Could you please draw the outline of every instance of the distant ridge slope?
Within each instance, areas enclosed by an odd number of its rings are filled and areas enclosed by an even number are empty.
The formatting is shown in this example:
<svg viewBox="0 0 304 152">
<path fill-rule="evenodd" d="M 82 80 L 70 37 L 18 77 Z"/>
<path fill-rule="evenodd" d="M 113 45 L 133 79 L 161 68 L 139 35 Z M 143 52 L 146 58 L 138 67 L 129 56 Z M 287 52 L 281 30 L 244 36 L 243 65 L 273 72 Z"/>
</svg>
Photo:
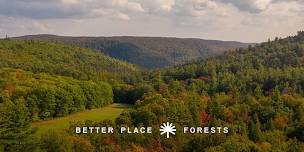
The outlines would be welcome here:
<svg viewBox="0 0 304 152">
<path fill-rule="evenodd" d="M 10 39 L 8 40 L 0 40 L 0 68 L 5 67 L 15 68 L 30 71 L 37 73 L 43 72 L 57 75 L 73 77 L 73 78 L 86 80 L 95 79 L 104 80 L 109 79 L 113 79 L 113 77 L 129 74 L 137 72 L 137 69 L 134 65 L 124 62 L 118 60 L 97 52 L 91 50 L 78 47 L 71 46 L 59 43 L 46 42 L 40 41 L 12 40 Z"/>
<path fill-rule="evenodd" d="M 224 54 L 223 53 L 228 50 L 244 47 L 242 48 L 248 47 L 249 43 L 243 43 L 232 41 L 202 40 L 204 39 L 176 38 L 148 37 L 126 37 L 128 36 L 120 37 L 73 37 L 50 35 L 30 35 L 26 36 L 18 37 L 17 39 L 35 40 L 50 41 L 56 41 L 61 42 L 72 45 L 98 50 L 112 57 L 122 60 L 147 68 L 159 68 L 167 66 L 182 64 L 188 61 L 203 58 Z"/>
</svg>

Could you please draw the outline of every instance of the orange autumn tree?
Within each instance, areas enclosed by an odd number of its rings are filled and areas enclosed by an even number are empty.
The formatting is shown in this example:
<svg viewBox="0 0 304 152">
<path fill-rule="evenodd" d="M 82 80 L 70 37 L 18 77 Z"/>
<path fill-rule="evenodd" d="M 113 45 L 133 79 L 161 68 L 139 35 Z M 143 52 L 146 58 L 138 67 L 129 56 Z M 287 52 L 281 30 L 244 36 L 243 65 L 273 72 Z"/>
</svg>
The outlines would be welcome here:
<svg viewBox="0 0 304 152">
<path fill-rule="evenodd" d="M 234 115 L 232 111 L 228 108 L 224 108 L 224 115 L 225 119 L 228 123 L 232 123 L 234 119 Z"/>
<path fill-rule="evenodd" d="M 201 123 L 204 124 L 208 122 L 210 119 L 211 121 L 211 115 L 204 111 L 205 112 L 201 112 L 200 117 L 201 115 Z"/>
<path fill-rule="evenodd" d="M 15 87 L 13 83 L 11 82 L 13 81 L 9 81 L 6 86 L 6 90 L 8 90 L 9 95 L 12 96 L 15 89 Z"/>
<path fill-rule="evenodd" d="M 278 129 L 283 129 L 287 127 L 288 125 L 288 118 L 285 116 L 277 116 L 276 118 L 275 116 L 274 123 L 275 127 Z"/>
</svg>

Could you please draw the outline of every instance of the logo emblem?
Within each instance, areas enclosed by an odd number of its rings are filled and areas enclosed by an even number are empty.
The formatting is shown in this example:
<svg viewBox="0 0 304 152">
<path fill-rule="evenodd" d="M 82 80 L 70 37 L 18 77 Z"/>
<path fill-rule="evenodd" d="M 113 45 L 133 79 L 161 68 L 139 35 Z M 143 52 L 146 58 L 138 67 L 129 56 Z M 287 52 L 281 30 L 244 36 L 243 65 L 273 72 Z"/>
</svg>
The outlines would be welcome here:
<svg viewBox="0 0 304 152">
<path fill-rule="evenodd" d="M 172 123 L 166 122 L 168 123 L 164 123 L 160 126 L 160 130 L 161 134 L 160 132 L 161 135 L 166 134 L 166 138 L 169 138 L 170 134 L 175 135 L 176 129 L 176 128 Z"/>
</svg>

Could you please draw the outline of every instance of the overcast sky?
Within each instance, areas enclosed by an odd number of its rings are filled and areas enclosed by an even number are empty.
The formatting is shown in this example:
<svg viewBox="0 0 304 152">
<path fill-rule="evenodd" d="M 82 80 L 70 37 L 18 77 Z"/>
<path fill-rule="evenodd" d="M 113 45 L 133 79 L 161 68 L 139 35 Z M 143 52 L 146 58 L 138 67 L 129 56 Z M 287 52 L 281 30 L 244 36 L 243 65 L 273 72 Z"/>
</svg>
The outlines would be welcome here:
<svg viewBox="0 0 304 152">
<path fill-rule="evenodd" d="M 44 33 L 49 34 L 79 36 L 119 36 L 123 35 L 136 36 L 154 36 L 177 37 L 199 38 L 225 40 L 233 40 L 245 42 L 258 42 L 265 41 L 269 38 L 273 39 L 276 36 L 283 37 L 291 35 L 295 35 L 297 31 L 304 30 L 304 0 L 0 0 L 0 36 L 2 37 L 6 35 L 15 36 Z"/>
</svg>

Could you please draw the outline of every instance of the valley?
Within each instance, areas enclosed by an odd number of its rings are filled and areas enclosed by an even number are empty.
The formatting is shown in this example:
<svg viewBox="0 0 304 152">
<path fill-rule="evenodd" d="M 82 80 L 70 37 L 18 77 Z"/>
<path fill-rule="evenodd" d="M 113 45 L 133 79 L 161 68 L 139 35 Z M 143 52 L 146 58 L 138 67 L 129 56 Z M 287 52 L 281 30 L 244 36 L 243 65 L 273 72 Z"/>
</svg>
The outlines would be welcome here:
<svg viewBox="0 0 304 152">
<path fill-rule="evenodd" d="M 0 41 L 0 147 L 8 151 L 79 151 L 99 152 L 118 151 L 147 151 L 152 150 L 156 152 L 177 151 L 195 151 L 199 150 L 207 152 L 222 151 L 282 151 L 301 152 L 304 148 L 304 76 L 304 31 L 299 31 L 296 35 L 283 38 L 279 38 L 244 48 L 238 48 L 219 55 L 193 61 L 188 61 L 184 64 L 149 70 L 127 62 L 118 60 L 98 51 L 60 42 L 37 40 L 4 39 Z M 75 134 L 75 125 L 80 128 L 89 126 L 121 128 L 125 134 L 96 134 L 92 133 Z M 176 134 L 167 134 L 167 138 L 157 132 L 148 133 L 151 127 L 160 127 L 165 122 L 172 122 L 176 128 Z M 183 134 L 182 126 L 192 126 L 186 129 Z M 133 53 L 133 58 L 140 58 L 139 54 Z M 181 43 L 180 48 L 187 45 Z M 132 105 L 130 109 L 126 104 Z M 90 128 L 85 128 L 85 133 Z"/>
<path fill-rule="evenodd" d="M 166 67 L 170 66 L 183 64 L 193 60 L 202 59 L 215 56 L 222 55 L 225 51 L 232 50 L 242 47 L 245 48 L 252 44 L 250 43 L 244 43 L 233 41 L 206 40 L 202 39 L 187 38 L 153 37 L 132 37 L 128 36 L 114 37 L 70 37 L 66 36 L 46 35 L 30 35 L 26 36 L 18 37 L 15 39 L 30 40 L 51 41 L 55 42 L 59 42 L 71 45 L 76 46 L 92 49 L 110 56 L 117 59 L 129 62 L 143 68 L 152 69 Z"/>
</svg>

